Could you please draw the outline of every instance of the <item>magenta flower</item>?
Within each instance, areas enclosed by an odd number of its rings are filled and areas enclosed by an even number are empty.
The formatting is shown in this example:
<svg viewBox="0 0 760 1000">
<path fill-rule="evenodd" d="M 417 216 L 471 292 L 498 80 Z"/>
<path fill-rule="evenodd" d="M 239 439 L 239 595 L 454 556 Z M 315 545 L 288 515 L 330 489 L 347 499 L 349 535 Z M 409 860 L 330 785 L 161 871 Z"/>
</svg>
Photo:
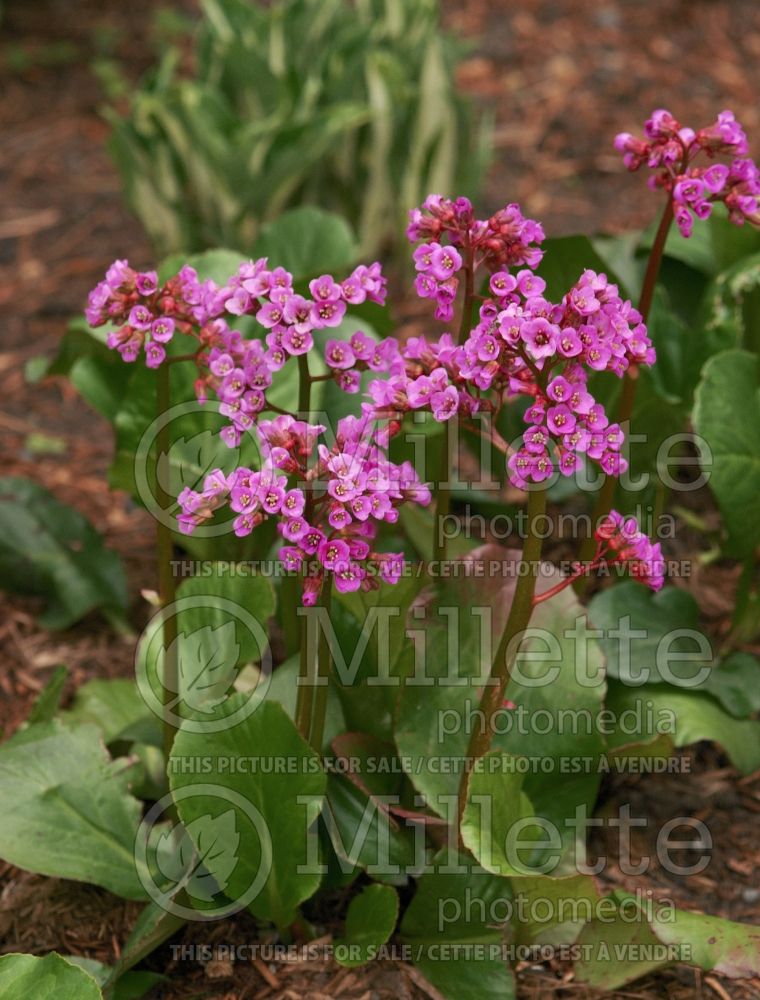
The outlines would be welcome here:
<svg viewBox="0 0 760 1000">
<path fill-rule="evenodd" d="M 462 250 L 470 251 L 474 268 L 485 265 L 493 274 L 491 291 L 496 295 L 513 291 L 519 279 L 525 283 L 524 295 L 533 280 L 536 293 L 544 287 L 543 282 L 528 271 L 514 279 L 506 269 L 513 266 L 526 265 L 533 269 L 541 261 L 542 252 L 532 244 L 543 242 L 544 234 L 540 225 L 523 217 L 518 205 L 507 206 L 488 220 L 476 220 L 471 203 L 465 197 L 451 201 L 436 194 L 427 198 L 422 207 L 411 211 L 407 236 L 411 242 L 422 241 L 413 254 L 417 275 L 415 287 L 419 297 L 436 300 L 435 317 L 447 323 L 452 319 L 458 287 L 457 273 L 463 266 Z"/>
<path fill-rule="evenodd" d="M 624 564 L 632 576 L 656 592 L 663 586 L 665 565 L 659 543 L 652 543 L 640 529 L 635 518 L 625 518 L 614 509 L 598 526 L 594 534 L 599 546 L 593 563 L 598 564 L 605 558 L 610 563 Z"/>
<path fill-rule="evenodd" d="M 335 441 L 330 448 L 320 440 L 326 428 L 281 414 L 272 420 L 260 420 L 255 426 L 265 461 L 259 472 L 241 468 L 227 478 L 218 470 L 204 482 L 204 492 L 184 490 L 178 499 L 183 510 L 177 521 L 186 533 L 213 516 L 217 509 L 226 504 L 238 515 L 232 524 L 236 535 L 247 535 L 268 517 L 277 517 L 277 530 L 286 543 L 280 554 L 287 569 L 302 571 L 311 557 L 317 559 L 303 580 L 303 603 L 315 603 L 328 576 L 340 592 L 378 587 L 380 580 L 394 582 L 400 577 L 399 555 L 377 554 L 370 547 L 382 522 L 395 523 L 399 506 L 405 502 L 430 503 L 430 492 L 407 462 L 399 467 L 389 460 L 377 443 L 374 422 L 368 414 L 360 418 L 348 417 L 339 422 Z M 289 475 L 294 476 L 298 486 L 288 486 Z"/>
<path fill-rule="evenodd" d="M 668 112 L 661 109 L 654 112 L 645 125 L 645 139 L 637 139 L 629 133 L 620 133 L 615 140 L 615 146 L 623 152 L 625 166 L 633 172 L 645 164 L 654 171 L 649 180 L 650 186 L 666 190 L 671 198 L 676 222 L 682 235 L 689 238 L 693 230 L 694 218 L 703 219 L 711 215 L 713 203 L 721 201 L 727 206 L 730 220 L 737 225 L 747 221 L 760 226 L 760 176 L 753 160 L 747 157 L 748 147 L 746 135 L 731 111 L 721 112 L 714 124 L 697 131 L 683 126 Z M 735 157 L 729 165 L 709 162 L 717 156 Z M 698 162 L 701 156 L 708 162 Z"/>
<path fill-rule="evenodd" d="M 108 335 L 107 343 L 110 348 L 118 351 L 125 362 L 135 362 L 144 349 L 146 366 L 156 369 L 166 358 L 165 344 L 172 340 L 175 333 L 191 334 L 204 294 L 202 287 L 191 276 L 192 269 L 186 268 L 159 288 L 156 272 L 135 272 L 125 260 L 117 260 L 108 268 L 105 281 L 101 282 L 90 292 L 85 316 L 90 325 L 98 327 L 108 323 L 117 327 Z"/>
</svg>

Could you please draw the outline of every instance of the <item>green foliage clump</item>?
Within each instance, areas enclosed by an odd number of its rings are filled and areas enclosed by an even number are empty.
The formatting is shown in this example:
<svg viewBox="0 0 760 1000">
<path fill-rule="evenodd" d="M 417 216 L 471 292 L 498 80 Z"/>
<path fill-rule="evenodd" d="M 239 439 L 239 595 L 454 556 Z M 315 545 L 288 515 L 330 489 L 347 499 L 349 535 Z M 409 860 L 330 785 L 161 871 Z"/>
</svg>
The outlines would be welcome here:
<svg viewBox="0 0 760 1000">
<path fill-rule="evenodd" d="M 156 70 L 135 94 L 126 113 L 107 112 L 113 127 L 111 146 L 123 178 L 127 199 L 161 254 L 226 246 L 248 253 L 262 226 L 293 205 L 311 203 L 340 212 L 358 232 L 362 254 L 374 254 L 397 239 L 408 209 L 420 203 L 429 191 L 475 193 L 485 162 L 485 142 L 474 125 L 469 104 L 455 92 L 453 77 L 462 46 L 439 29 L 439 0 L 278 0 L 269 7 L 249 0 L 202 0 L 203 17 L 194 40 L 192 76 L 182 71 L 180 49 L 170 46 Z"/>
</svg>

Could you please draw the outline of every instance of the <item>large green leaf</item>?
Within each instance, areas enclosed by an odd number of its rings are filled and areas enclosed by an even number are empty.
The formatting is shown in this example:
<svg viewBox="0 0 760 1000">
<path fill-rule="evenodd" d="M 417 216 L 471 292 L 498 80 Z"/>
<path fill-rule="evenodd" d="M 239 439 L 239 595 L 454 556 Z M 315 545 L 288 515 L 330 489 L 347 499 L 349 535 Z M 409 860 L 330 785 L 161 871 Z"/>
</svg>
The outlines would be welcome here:
<svg viewBox="0 0 760 1000">
<path fill-rule="evenodd" d="M 626 719 L 629 727 L 628 742 L 650 742 L 666 731 L 676 747 L 687 746 L 705 739 L 720 744 L 736 766 L 744 773 L 750 773 L 760 767 L 760 722 L 752 720 L 738 720 L 726 711 L 709 695 L 662 686 L 644 689 L 626 687 L 618 681 L 610 680 L 607 707 L 618 720 Z"/>
<path fill-rule="evenodd" d="M 203 281 L 211 280 L 220 285 L 226 285 L 229 280 L 248 258 L 238 251 L 221 247 L 216 247 L 201 253 L 189 255 L 182 253 L 174 254 L 164 259 L 159 267 L 159 279 L 164 281 L 174 275 L 186 264 L 191 266 L 197 271 L 199 279 Z"/>
<path fill-rule="evenodd" d="M 225 894 L 234 901 L 244 900 L 256 917 L 274 922 L 280 929 L 292 924 L 298 904 L 313 894 L 319 886 L 320 872 L 309 864 L 309 825 L 316 819 L 305 800 L 318 812 L 327 786 L 319 758 L 302 739 L 280 704 L 265 701 L 255 712 L 231 728 L 211 734 L 182 731 L 176 737 L 169 765 L 170 784 L 181 820 L 190 833 L 209 873 L 223 886 Z M 201 757 L 211 762 L 201 780 L 182 761 Z M 244 697 L 236 693 L 226 701 L 226 712 L 231 718 L 240 708 Z M 210 852 L 202 841 L 205 830 L 215 827 L 216 847 Z"/>
<path fill-rule="evenodd" d="M 382 582 L 377 590 L 335 596 L 331 610 L 331 624 L 335 634 L 333 657 L 335 665 L 335 689 L 341 702 L 348 729 L 372 734 L 380 739 L 392 739 L 392 724 L 395 704 L 400 688 L 400 678 L 414 652 L 404 629 L 407 612 L 419 589 L 420 581 L 409 575 L 393 585 Z"/>
<path fill-rule="evenodd" d="M 394 930 L 398 916 L 399 902 L 396 890 L 389 886 L 376 884 L 367 887 L 351 901 L 346 918 L 345 937 L 335 942 L 336 960 L 345 967 L 356 967 L 375 959 L 379 948 L 387 942 Z"/>
<path fill-rule="evenodd" d="M 125 616 L 128 601 L 125 575 L 118 555 L 105 547 L 102 538 L 82 514 L 62 503 L 37 483 L 18 477 L 0 478 L 0 573 L 4 588 L 45 597 L 48 605 L 39 620 L 46 627 L 58 629 L 66 628 L 92 610 L 98 608 L 119 626 L 126 627 Z"/>
<path fill-rule="evenodd" d="M 709 475 L 709 484 L 720 506 L 729 538 L 730 551 L 734 554 L 749 555 L 760 543 L 760 506 L 757 502 L 760 486 L 760 409 L 758 361 L 756 355 L 740 350 L 728 350 L 715 356 L 706 364 L 697 390 L 693 418 L 695 430 L 707 444 L 700 449 L 703 466 Z"/>
<path fill-rule="evenodd" d="M 257 257 L 268 257 L 272 267 L 280 266 L 291 272 L 296 280 L 313 277 L 325 273 L 337 273 L 350 269 L 357 257 L 357 248 L 349 226 L 340 217 L 316 208 L 306 206 L 286 212 L 275 221 L 264 227 L 255 244 L 253 254 Z"/>
<path fill-rule="evenodd" d="M 738 719 L 746 719 L 754 713 L 760 711 L 760 663 L 757 658 L 747 653 L 735 652 L 713 667 L 703 689 L 717 699 L 725 709 Z"/>
<path fill-rule="evenodd" d="M 4 1000 L 74 1000 L 102 1000 L 102 994 L 96 981 L 89 973 L 69 962 L 55 952 L 43 957 L 14 953 L 0 957 L 0 994 Z"/>
<path fill-rule="evenodd" d="M 60 717 L 63 723 L 76 727 L 84 723 L 90 723 L 100 728 L 106 744 L 122 741 L 140 741 L 156 746 L 161 746 L 161 730 L 140 694 L 133 680 L 122 678 L 110 679 L 95 679 L 88 681 L 77 690 L 73 704 Z"/>
<path fill-rule="evenodd" d="M 541 876 L 512 878 L 511 883 L 515 906 L 515 917 L 513 921 L 513 931 L 517 945 L 569 945 L 576 941 L 585 924 L 597 914 L 601 893 L 594 879 L 590 875 L 575 874 L 566 877 L 554 878 Z"/>
<path fill-rule="evenodd" d="M 689 592 L 670 586 L 655 594 L 639 584 L 629 581 L 599 592 L 591 599 L 589 611 L 593 623 L 602 633 L 598 640 L 605 658 L 607 674 L 632 687 L 644 684 L 667 684 L 700 694 L 709 694 L 736 718 L 746 718 L 760 708 L 760 693 L 757 682 L 760 666 L 756 658 L 746 653 L 735 653 L 720 661 L 714 656 L 710 641 L 699 627 L 699 607 Z"/>
<path fill-rule="evenodd" d="M 114 969 L 96 960 L 77 956 L 66 956 L 67 961 L 89 974 L 104 991 L 105 1000 L 139 1000 L 154 987 L 167 978 L 159 973 L 147 971 L 127 972 L 118 978 L 114 984 L 112 993 L 107 985 L 113 976 Z"/>
<path fill-rule="evenodd" d="M 534 825 L 532 804 L 522 790 L 525 775 L 517 769 L 519 759 L 500 751 L 491 751 L 477 762 L 469 778 L 467 803 L 461 822 L 462 841 L 482 867 L 494 874 L 502 876 L 540 874 L 543 863 L 552 864 L 551 854 L 547 863 L 543 857 L 536 857 L 535 841 L 541 838 L 544 831 Z M 555 864 L 559 861 L 560 849 L 555 852 Z"/>
<path fill-rule="evenodd" d="M 83 317 L 76 317 L 69 324 L 60 342 L 57 354 L 47 369 L 48 375 L 66 375 L 87 403 L 110 421 L 114 419 L 124 399 L 132 372 L 130 366 L 124 363 L 117 352 L 108 348 L 106 342 L 109 327 L 91 328 Z"/>
<path fill-rule="evenodd" d="M 260 700 L 263 689 L 256 690 L 258 683 L 266 684 L 271 666 L 268 644 L 268 623 L 276 608 L 274 588 L 269 578 L 252 574 L 249 564 L 211 563 L 204 565 L 203 572 L 182 582 L 177 590 L 175 603 L 169 611 L 155 615 L 141 636 L 136 655 L 138 687 L 145 701 L 159 718 L 165 717 L 162 675 L 165 654 L 162 626 L 165 614 L 171 614 L 175 624 L 177 636 L 173 644 L 178 670 L 178 682 L 169 709 L 176 718 L 186 718 L 194 712 L 217 728 L 224 728 L 226 716 L 224 702 L 242 666 L 253 663 L 261 665 L 249 686 L 249 697 Z"/>
<path fill-rule="evenodd" d="M 707 970 L 735 978 L 757 978 L 760 974 L 760 928 L 701 914 L 677 910 L 673 922 L 667 922 L 661 918 L 653 920 L 652 927 L 658 939 L 667 945 L 678 946 L 682 949 L 682 960 Z"/>
<path fill-rule="evenodd" d="M 402 819 L 397 821 L 388 810 L 388 797 L 393 804 L 398 804 L 399 796 L 392 793 L 386 798 L 372 790 L 359 788 L 356 782 L 340 775 L 329 775 L 324 823 L 340 870 L 345 876 L 357 868 L 362 868 L 376 880 L 404 886 L 410 877 L 424 867 L 426 859 L 425 852 L 416 835 L 420 829 L 419 825 Z"/>
<path fill-rule="evenodd" d="M 695 600 L 687 591 L 669 586 L 655 594 L 641 584 L 629 580 L 601 591 L 593 597 L 589 607 L 589 615 L 594 626 L 602 632 L 598 640 L 605 658 L 607 676 L 619 679 L 630 686 L 665 682 L 691 689 L 714 660 L 711 645 L 699 628 L 699 610 Z"/>
<path fill-rule="evenodd" d="M 710 284 L 704 296 L 699 317 L 703 329 L 700 338 L 703 345 L 704 358 L 721 350 L 733 348 L 744 348 L 757 352 L 759 345 L 760 323 L 760 253 L 743 259 L 719 274 Z"/>
<path fill-rule="evenodd" d="M 505 920 L 511 895 L 508 881 L 486 873 L 469 858 L 444 851 L 435 858 L 432 871 L 419 879 L 414 898 L 404 914 L 400 929 L 400 938 L 412 946 L 415 964 L 432 984 L 449 1000 L 477 1000 L 484 996 L 510 1000 L 515 996 L 513 976 L 501 955 L 502 933 L 496 925 Z"/>
<path fill-rule="evenodd" d="M 598 988 L 614 990 L 650 972 L 679 962 L 683 962 L 733 978 L 749 979 L 760 975 L 760 928 L 670 907 L 654 912 L 645 911 L 635 897 L 623 892 L 615 892 L 614 897 L 620 907 L 612 920 L 594 920 L 584 928 L 578 942 L 582 957 L 575 967 L 578 979 Z"/>
<path fill-rule="evenodd" d="M 712 275 L 724 270 L 747 256 L 760 251 L 760 237 L 752 226 L 737 226 L 729 221 L 724 207 L 717 203 L 710 218 L 695 225 L 691 237 L 684 239 L 675 225 L 671 228 L 665 246 L 665 255 L 688 265 L 703 274 Z M 651 247 L 656 227 L 654 222 L 641 241 L 641 250 L 647 250 Z"/>
<path fill-rule="evenodd" d="M 583 804 L 590 810 L 598 787 L 598 765 L 604 748 L 597 721 L 605 691 L 601 657 L 596 642 L 585 632 L 583 611 L 569 589 L 536 607 L 506 694 L 518 709 L 503 709 L 497 718 L 492 747 L 529 760 L 523 790 L 533 805 L 535 814 L 559 830 L 565 853 L 574 838 L 565 821 Z M 418 670 L 408 679 L 399 699 L 395 741 L 410 778 L 432 809 L 446 816 L 457 787 L 472 728 L 484 725 L 478 714 L 484 675 L 490 670 L 492 654 L 509 610 L 515 577 L 515 553 L 490 545 L 473 552 L 471 559 L 485 561 L 483 577 L 461 579 L 419 607 L 409 623 L 417 633 Z M 548 587 L 560 576 L 546 566 L 539 587 Z M 484 624 L 490 616 L 492 628 L 490 644 L 484 641 Z M 569 758 L 580 760 L 579 767 L 566 767 Z M 492 576 L 501 569 L 503 576 Z"/>
<path fill-rule="evenodd" d="M 5 816 L 0 831 L 0 857 L 21 868 L 49 876 L 93 883 L 131 900 L 147 897 L 136 868 L 135 846 L 140 820 L 141 804 L 129 793 L 123 762 L 111 761 L 102 744 L 100 730 L 89 724 L 70 729 L 56 722 L 30 726 L 0 748 L 0 812 Z"/>
<path fill-rule="evenodd" d="M 618 910 L 603 920 L 593 920 L 582 929 L 578 942 L 580 958 L 575 964 L 575 974 L 579 980 L 599 989 L 613 990 L 652 971 L 666 967 L 673 962 L 667 958 L 667 947 L 660 942 L 645 919 L 633 911 L 633 919 L 624 917 L 622 911 Z"/>
<path fill-rule="evenodd" d="M 553 301 L 559 301 L 579 279 L 586 268 L 606 274 L 611 281 L 615 281 L 616 277 L 597 252 L 591 240 L 584 235 L 549 238 L 542 245 L 545 254 L 537 271 L 547 284 L 546 296 Z"/>
<path fill-rule="evenodd" d="M 300 654 L 297 653 L 286 661 L 278 665 L 272 674 L 267 694 L 269 700 L 278 702 L 286 711 L 291 719 L 295 719 L 295 712 L 298 693 L 298 682 L 300 667 Z M 341 704 L 335 689 L 335 685 L 331 683 L 328 690 L 324 735 L 324 750 L 328 749 L 332 740 L 339 734 L 345 731 L 346 726 Z M 247 671 L 243 670 L 235 684 L 238 690 L 246 690 Z M 259 683 L 259 676 L 251 678 L 253 684 Z"/>
</svg>

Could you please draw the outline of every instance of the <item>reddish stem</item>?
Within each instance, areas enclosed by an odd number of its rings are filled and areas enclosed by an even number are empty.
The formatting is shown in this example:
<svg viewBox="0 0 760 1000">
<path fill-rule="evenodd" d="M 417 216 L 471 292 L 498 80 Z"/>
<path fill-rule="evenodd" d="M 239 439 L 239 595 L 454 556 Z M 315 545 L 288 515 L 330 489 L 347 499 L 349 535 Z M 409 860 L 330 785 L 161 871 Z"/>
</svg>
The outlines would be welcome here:
<svg viewBox="0 0 760 1000">
<path fill-rule="evenodd" d="M 572 584 L 578 579 L 587 575 L 602 564 L 603 560 L 597 559 L 592 562 L 583 565 L 571 575 L 565 578 L 553 587 L 533 598 L 533 607 L 552 598 Z"/>
</svg>

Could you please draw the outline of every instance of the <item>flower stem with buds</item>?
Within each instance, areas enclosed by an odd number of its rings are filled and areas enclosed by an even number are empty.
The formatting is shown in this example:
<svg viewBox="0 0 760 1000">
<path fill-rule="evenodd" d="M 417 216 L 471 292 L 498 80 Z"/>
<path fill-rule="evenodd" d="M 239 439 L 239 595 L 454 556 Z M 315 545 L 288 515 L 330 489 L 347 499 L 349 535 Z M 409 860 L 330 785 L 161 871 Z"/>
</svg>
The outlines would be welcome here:
<svg viewBox="0 0 760 1000">
<path fill-rule="evenodd" d="M 674 216 L 673 203 L 669 197 L 659 224 L 650 253 L 643 283 L 638 309 L 645 324 L 648 319 L 661 266 L 666 241 Z M 626 430 L 632 415 L 638 383 L 638 370 L 624 375 L 616 422 Z M 598 494 L 592 516 L 592 526 L 597 525 L 611 510 L 614 502 L 617 480 L 612 476 L 607 476 Z M 584 540 L 579 556 L 580 562 L 588 562 L 593 556 L 595 541 L 592 533 Z M 574 583 L 576 593 L 582 594 L 588 584 L 588 575 L 581 575 Z"/>
<path fill-rule="evenodd" d="M 436 507 L 433 519 L 433 538 L 432 551 L 434 560 L 443 561 L 446 557 L 447 540 L 442 533 L 442 522 L 449 512 L 451 503 L 450 482 L 453 467 L 452 452 L 452 421 L 458 419 L 455 417 L 443 423 L 440 456 L 440 469 L 441 481 L 437 496 Z M 474 250 L 470 247 L 463 250 L 464 294 L 458 340 L 460 345 L 464 342 L 471 328 L 474 297 Z"/>
<path fill-rule="evenodd" d="M 536 521 L 544 516 L 546 508 L 546 489 L 531 490 L 528 497 L 526 535 L 520 562 L 528 568 L 525 574 L 519 574 L 510 611 L 496 651 L 490 673 L 485 683 L 479 709 L 480 726 L 473 728 L 467 751 L 466 765 L 460 781 L 458 799 L 458 827 L 460 828 L 467 801 L 469 776 L 476 761 L 489 752 L 494 730 L 494 719 L 502 705 L 514 661 L 514 651 L 510 648 L 513 642 L 527 627 L 532 613 L 537 577 L 543 542 L 542 536 L 536 531 Z"/>
<path fill-rule="evenodd" d="M 300 623 L 300 660 L 295 717 L 295 722 L 301 736 L 308 742 L 310 735 L 314 696 L 313 674 L 315 665 L 313 661 L 314 653 L 309 633 L 309 615 L 303 614 Z M 298 399 L 299 420 L 309 420 L 311 400 L 311 379 L 307 354 L 303 354 L 298 357 L 299 382 Z M 283 615 L 292 625 L 296 616 L 296 607 L 283 607 Z M 307 493 L 305 514 L 307 521 L 313 500 L 311 493 Z M 285 591 L 285 600 L 292 596 L 289 591 Z"/>
<path fill-rule="evenodd" d="M 156 541 L 160 603 L 162 609 L 170 608 L 170 614 L 164 614 L 162 621 L 163 665 L 162 683 L 163 689 L 163 702 L 166 706 L 175 701 L 179 685 L 177 647 L 177 618 L 172 607 L 176 598 L 176 589 L 172 566 L 173 545 L 170 527 L 162 520 L 170 508 L 172 498 L 164 487 L 161 465 L 164 456 L 169 475 L 170 427 L 167 416 L 171 403 L 171 369 L 169 365 L 161 365 L 157 370 L 157 416 L 159 423 L 156 439 L 156 498 L 160 514 L 156 522 Z M 168 707 L 163 722 L 163 745 L 165 760 L 169 759 L 176 729 L 168 719 Z"/>
</svg>

